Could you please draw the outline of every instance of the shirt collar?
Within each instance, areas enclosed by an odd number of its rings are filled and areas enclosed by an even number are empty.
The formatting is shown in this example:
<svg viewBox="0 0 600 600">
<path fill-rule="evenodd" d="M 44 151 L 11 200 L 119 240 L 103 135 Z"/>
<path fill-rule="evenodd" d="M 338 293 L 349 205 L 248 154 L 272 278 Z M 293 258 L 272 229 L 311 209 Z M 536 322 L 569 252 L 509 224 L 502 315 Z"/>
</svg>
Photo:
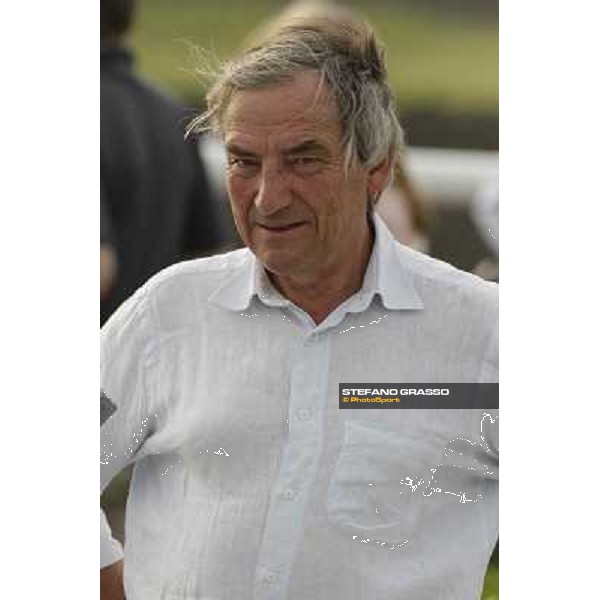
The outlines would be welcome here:
<svg viewBox="0 0 600 600">
<path fill-rule="evenodd" d="M 424 309 L 424 304 L 413 283 L 412 277 L 404 265 L 403 255 L 403 246 L 396 241 L 380 216 L 374 213 L 373 220 L 375 227 L 375 241 L 374 248 L 363 285 L 364 290 L 368 282 L 369 268 L 374 269 L 371 276 L 373 294 L 379 294 L 385 307 L 392 310 L 413 309 Z"/>
<path fill-rule="evenodd" d="M 361 289 L 347 301 L 346 311 L 351 312 L 362 312 L 370 305 L 375 295 L 379 295 L 384 307 L 391 310 L 412 310 L 424 308 L 422 300 L 414 286 L 412 279 L 402 263 L 401 245 L 395 241 L 387 227 L 378 215 L 374 213 L 373 218 L 375 233 L 375 240 Z M 213 292 L 209 299 L 213 303 L 226 309 L 237 311 L 247 310 L 254 296 L 265 305 L 280 307 L 289 305 L 290 301 L 279 293 L 271 283 L 262 265 L 251 252 L 247 250 L 247 255 L 242 263 L 222 285 Z"/>
</svg>

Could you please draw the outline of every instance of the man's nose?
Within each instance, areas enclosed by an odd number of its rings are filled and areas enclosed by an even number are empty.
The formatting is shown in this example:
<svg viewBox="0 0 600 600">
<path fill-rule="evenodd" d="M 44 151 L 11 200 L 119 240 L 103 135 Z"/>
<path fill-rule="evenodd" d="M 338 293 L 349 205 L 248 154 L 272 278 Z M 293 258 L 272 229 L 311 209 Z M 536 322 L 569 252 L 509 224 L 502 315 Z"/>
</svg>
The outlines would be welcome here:
<svg viewBox="0 0 600 600">
<path fill-rule="evenodd" d="M 268 165 L 265 162 L 262 167 L 259 187 L 254 202 L 256 208 L 258 213 L 264 216 L 268 216 L 275 213 L 289 205 L 291 201 L 291 195 L 286 176 L 279 165 L 275 164 Z"/>
</svg>

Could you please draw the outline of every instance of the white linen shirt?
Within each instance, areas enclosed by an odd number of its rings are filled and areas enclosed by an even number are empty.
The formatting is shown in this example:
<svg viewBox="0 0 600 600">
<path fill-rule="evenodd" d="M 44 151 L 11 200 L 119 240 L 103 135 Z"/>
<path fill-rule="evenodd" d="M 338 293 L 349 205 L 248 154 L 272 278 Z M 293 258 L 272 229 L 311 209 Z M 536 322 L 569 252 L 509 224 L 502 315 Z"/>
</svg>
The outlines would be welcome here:
<svg viewBox="0 0 600 600">
<path fill-rule="evenodd" d="M 480 597 L 485 570 L 498 535 L 498 410 L 400 409 L 339 410 L 338 382 L 438 383 L 497 382 L 497 287 L 395 243 L 382 221 L 375 216 L 376 239 L 362 288 L 316 326 L 310 317 L 278 293 L 249 249 L 183 263 L 162 271 L 122 305 L 102 330 L 102 388 L 119 409 L 101 428 L 101 489 L 127 464 L 135 462 L 126 511 L 125 587 L 128 600 L 474 600 Z M 105 521 L 101 519 L 102 567 L 122 557 Z"/>
</svg>

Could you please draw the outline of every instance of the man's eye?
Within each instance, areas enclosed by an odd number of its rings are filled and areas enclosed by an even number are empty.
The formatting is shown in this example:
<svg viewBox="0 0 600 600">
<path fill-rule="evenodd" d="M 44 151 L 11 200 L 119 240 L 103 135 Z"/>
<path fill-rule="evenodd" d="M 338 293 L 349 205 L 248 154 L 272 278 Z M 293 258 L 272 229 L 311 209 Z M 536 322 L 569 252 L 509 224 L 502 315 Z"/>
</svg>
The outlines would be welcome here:
<svg viewBox="0 0 600 600">
<path fill-rule="evenodd" d="M 315 172 L 319 170 L 321 166 L 322 162 L 318 157 L 310 156 L 303 156 L 299 157 L 295 157 L 291 159 L 291 163 L 294 169 L 299 172 L 303 174 L 310 174 Z"/>
<path fill-rule="evenodd" d="M 259 167 L 259 162 L 254 159 L 243 158 L 237 157 L 229 157 L 228 162 L 229 170 L 243 174 L 250 174 L 256 171 Z"/>
</svg>

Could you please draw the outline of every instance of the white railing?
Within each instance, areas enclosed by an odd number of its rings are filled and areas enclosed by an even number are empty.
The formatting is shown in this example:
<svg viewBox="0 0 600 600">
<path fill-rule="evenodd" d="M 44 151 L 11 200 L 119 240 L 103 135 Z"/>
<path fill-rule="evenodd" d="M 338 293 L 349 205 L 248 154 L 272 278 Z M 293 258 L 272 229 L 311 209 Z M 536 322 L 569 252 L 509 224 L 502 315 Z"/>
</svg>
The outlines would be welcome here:
<svg viewBox="0 0 600 600">
<path fill-rule="evenodd" d="M 498 152 L 429 148 L 409 148 L 406 153 L 406 161 L 407 171 L 419 189 L 436 203 L 463 205 L 469 204 L 475 193 L 491 182 L 497 181 L 499 170 Z"/>
</svg>

